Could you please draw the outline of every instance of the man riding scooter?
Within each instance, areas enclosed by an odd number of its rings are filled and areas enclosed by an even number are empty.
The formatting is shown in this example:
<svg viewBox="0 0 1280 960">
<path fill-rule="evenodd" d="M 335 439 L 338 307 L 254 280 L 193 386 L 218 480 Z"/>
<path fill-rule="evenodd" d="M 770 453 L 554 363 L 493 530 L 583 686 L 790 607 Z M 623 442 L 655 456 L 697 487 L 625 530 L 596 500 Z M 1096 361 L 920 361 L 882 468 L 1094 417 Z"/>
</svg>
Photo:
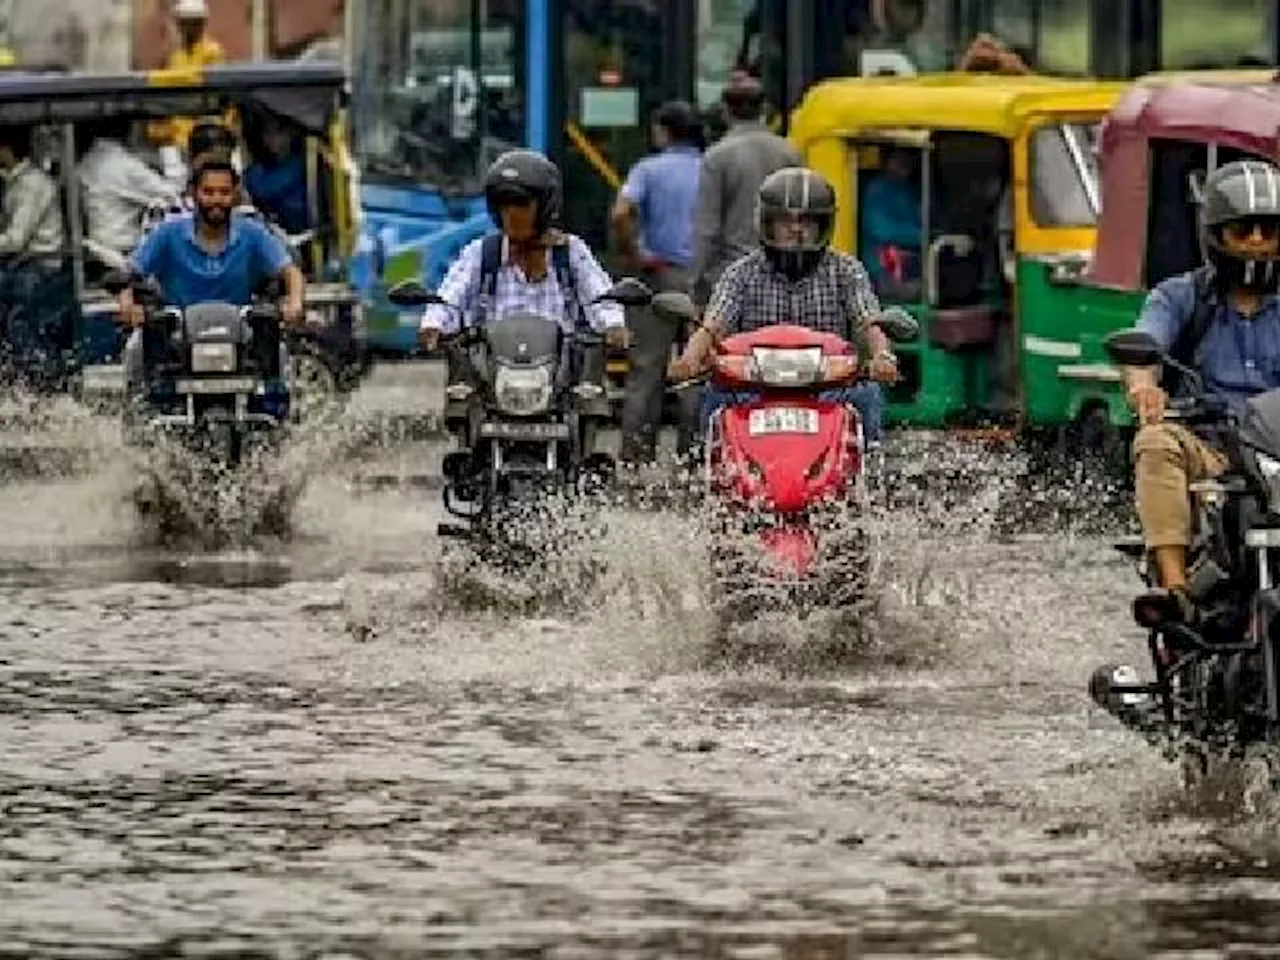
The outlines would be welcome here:
<svg viewBox="0 0 1280 960">
<path fill-rule="evenodd" d="M 1200 193 L 1200 236 L 1208 264 L 1196 270 L 1164 280 L 1150 292 L 1136 327 L 1154 338 L 1168 356 L 1202 375 L 1205 390 L 1235 404 L 1280 385 L 1280 222 L 1280 170 L 1268 162 L 1249 160 L 1224 164 L 1208 176 Z M 1211 435 L 1201 436 L 1181 424 L 1164 422 L 1168 394 L 1160 385 L 1160 367 L 1124 368 L 1128 397 L 1141 424 L 1133 445 L 1138 516 L 1162 587 L 1175 599 L 1184 623 L 1196 621 L 1195 598 L 1188 594 L 1187 555 L 1192 539 L 1191 484 L 1221 474 L 1229 465 L 1227 456 Z"/>
<path fill-rule="evenodd" d="M 281 313 L 285 323 L 294 324 L 303 321 L 305 279 L 280 241 L 257 219 L 232 214 L 239 195 L 239 175 L 227 160 L 211 159 L 198 166 L 191 177 L 195 211 L 193 217 L 167 220 L 155 229 L 132 256 L 129 267 L 135 274 L 158 278 L 167 304 L 181 308 L 208 301 L 248 306 L 263 281 L 279 277 L 287 290 Z M 125 347 L 124 362 L 128 391 L 135 398 L 145 394 L 145 374 L 141 330 L 145 317 L 134 301 L 132 291 L 127 288 L 119 294 L 120 315 L 134 330 Z"/>
<path fill-rule="evenodd" d="M 707 368 L 716 345 L 725 336 L 780 324 L 793 324 L 834 333 L 857 345 L 871 360 L 869 381 L 829 391 L 822 396 L 856 405 L 862 420 L 866 443 L 878 445 L 882 432 L 884 397 L 881 384 L 898 380 L 897 360 L 883 331 L 875 324 L 881 310 L 864 267 L 855 257 L 829 249 L 836 211 L 835 191 L 822 176 L 806 168 L 790 167 L 771 174 L 760 187 L 758 212 L 761 248 L 739 259 L 723 273 L 713 292 L 700 328 L 693 334 L 682 357 L 671 364 L 670 377 L 683 381 Z M 700 418 L 704 434 L 713 412 L 725 405 L 747 399 L 707 386 Z"/>
</svg>

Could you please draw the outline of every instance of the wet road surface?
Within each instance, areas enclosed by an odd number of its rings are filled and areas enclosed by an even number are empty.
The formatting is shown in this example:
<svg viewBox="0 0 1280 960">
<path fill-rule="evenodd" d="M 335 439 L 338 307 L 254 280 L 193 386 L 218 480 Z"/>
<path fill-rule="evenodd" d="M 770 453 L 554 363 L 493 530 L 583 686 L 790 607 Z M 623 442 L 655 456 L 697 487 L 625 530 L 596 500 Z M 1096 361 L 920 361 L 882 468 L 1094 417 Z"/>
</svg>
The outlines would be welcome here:
<svg viewBox="0 0 1280 960">
<path fill-rule="evenodd" d="M 140 543 L 123 495 L 126 471 L 106 458 L 90 477 L 0 486 L 0 956 L 821 958 L 915 956 L 1038 958 L 1280 956 L 1280 845 L 1273 825 L 1180 800 L 1175 771 L 1087 705 L 1084 684 L 1097 661 L 1137 656 L 1140 638 L 1125 620 L 1134 578 L 1099 536 L 1032 536 L 994 543 L 981 524 L 937 512 L 895 519 L 879 650 L 861 660 L 811 666 L 800 653 L 822 624 L 769 624 L 776 647 L 758 663 L 737 666 L 710 658 L 698 539 L 678 516 L 616 511 L 604 548 L 611 571 L 575 615 L 514 616 L 461 604 L 437 579 L 434 494 L 423 489 L 355 491 L 334 471 L 316 471 L 292 545 L 210 555 L 164 553 Z"/>
</svg>

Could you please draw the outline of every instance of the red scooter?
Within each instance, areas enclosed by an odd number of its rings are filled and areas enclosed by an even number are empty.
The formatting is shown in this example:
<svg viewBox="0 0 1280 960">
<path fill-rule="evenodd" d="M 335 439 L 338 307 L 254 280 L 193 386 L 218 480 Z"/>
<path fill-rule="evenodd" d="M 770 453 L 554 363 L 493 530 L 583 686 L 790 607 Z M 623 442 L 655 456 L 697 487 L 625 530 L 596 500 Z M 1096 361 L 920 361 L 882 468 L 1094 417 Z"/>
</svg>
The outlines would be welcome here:
<svg viewBox="0 0 1280 960">
<path fill-rule="evenodd" d="M 706 439 L 706 480 L 715 526 L 711 561 L 718 609 L 728 621 L 748 620 L 764 610 L 783 609 L 804 613 L 816 608 L 843 609 L 857 604 L 864 596 L 875 553 L 864 522 L 868 503 L 866 452 L 860 416 L 853 406 L 821 398 L 822 392 L 855 383 L 862 374 L 856 349 L 841 337 L 799 326 L 778 325 L 728 337 L 719 344 L 710 382 L 720 389 L 752 394 L 748 401 L 723 407 L 712 416 Z M 894 341 L 914 339 L 919 328 L 914 319 L 900 310 L 885 312 L 880 325 Z"/>
</svg>

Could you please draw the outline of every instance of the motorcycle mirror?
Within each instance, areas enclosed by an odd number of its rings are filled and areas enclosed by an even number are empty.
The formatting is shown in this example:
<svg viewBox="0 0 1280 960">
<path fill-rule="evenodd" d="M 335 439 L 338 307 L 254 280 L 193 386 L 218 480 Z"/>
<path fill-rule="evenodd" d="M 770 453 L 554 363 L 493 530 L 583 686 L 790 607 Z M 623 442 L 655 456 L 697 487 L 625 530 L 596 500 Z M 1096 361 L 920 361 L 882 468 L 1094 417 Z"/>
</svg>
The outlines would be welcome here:
<svg viewBox="0 0 1280 960">
<path fill-rule="evenodd" d="M 1136 330 L 1123 330 L 1111 334 L 1104 342 L 1104 348 L 1109 357 L 1119 366 L 1154 366 L 1162 364 L 1164 360 L 1164 354 L 1159 345 L 1150 334 Z"/>
<path fill-rule="evenodd" d="M 629 277 L 619 281 L 605 293 L 595 299 L 595 303 L 610 301 L 631 307 L 637 307 L 649 305 L 654 300 L 654 295 L 648 286 L 638 279 Z"/>
<path fill-rule="evenodd" d="M 388 298 L 393 304 L 403 307 L 419 307 L 434 304 L 442 304 L 446 302 L 437 294 L 428 290 L 419 282 L 415 280 L 407 280 L 394 285 L 388 292 Z"/>
<path fill-rule="evenodd" d="M 652 300 L 652 308 L 657 312 L 682 321 L 688 322 L 694 319 L 696 312 L 692 299 L 685 293 L 677 291 L 665 291 L 655 294 Z"/>
<path fill-rule="evenodd" d="M 109 270 L 102 279 L 102 286 L 110 294 L 117 296 L 132 285 L 134 278 L 127 270 Z"/>
<path fill-rule="evenodd" d="M 910 314 L 899 307 L 891 307 L 882 311 L 875 323 L 891 341 L 899 343 L 911 342 L 916 340 L 919 335 L 919 322 Z"/>
</svg>

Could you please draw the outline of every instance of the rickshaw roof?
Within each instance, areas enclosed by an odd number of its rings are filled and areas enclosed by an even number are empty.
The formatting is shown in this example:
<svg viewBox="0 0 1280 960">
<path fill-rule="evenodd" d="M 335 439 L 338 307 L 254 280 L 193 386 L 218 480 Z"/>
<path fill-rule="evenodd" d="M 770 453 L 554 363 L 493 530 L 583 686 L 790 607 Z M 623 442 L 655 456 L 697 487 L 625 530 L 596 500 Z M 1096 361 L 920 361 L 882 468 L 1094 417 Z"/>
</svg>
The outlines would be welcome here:
<svg viewBox="0 0 1280 960">
<path fill-rule="evenodd" d="M 1274 155 L 1277 135 L 1280 131 L 1280 84 L 1268 82 L 1204 82 L 1202 77 L 1187 82 L 1135 86 L 1121 99 L 1108 119 L 1104 143 L 1104 151 L 1110 141 L 1135 136 L 1144 139 L 1176 139 L 1220 143 L 1269 156 Z"/>
<path fill-rule="evenodd" d="M 1109 111 L 1128 85 L 1122 82 L 1068 79 L 1035 75 L 1014 77 L 964 73 L 951 73 L 912 77 L 845 78 L 823 81 L 810 89 L 791 118 L 791 137 L 799 144 L 835 133 L 848 133 L 875 128 L 914 128 L 979 132 L 1007 138 L 1017 137 L 1037 113 L 1083 113 L 1102 115 Z"/>
<path fill-rule="evenodd" d="M 251 102 L 296 123 L 314 133 L 325 132 L 340 96 L 345 96 L 346 78 L 341 65 L 330 62 L 286 62 L 210 66 L 194 70 L 133 71 L 109 74 L 70 73 L 51 71 L 7 71 L 0 74 L 0 124 L 31 124 L 77 122 L 108 117 L 154 118 L 181 115 L 207 115 L 219 112 L 231 103 Z"/>
</svg>

